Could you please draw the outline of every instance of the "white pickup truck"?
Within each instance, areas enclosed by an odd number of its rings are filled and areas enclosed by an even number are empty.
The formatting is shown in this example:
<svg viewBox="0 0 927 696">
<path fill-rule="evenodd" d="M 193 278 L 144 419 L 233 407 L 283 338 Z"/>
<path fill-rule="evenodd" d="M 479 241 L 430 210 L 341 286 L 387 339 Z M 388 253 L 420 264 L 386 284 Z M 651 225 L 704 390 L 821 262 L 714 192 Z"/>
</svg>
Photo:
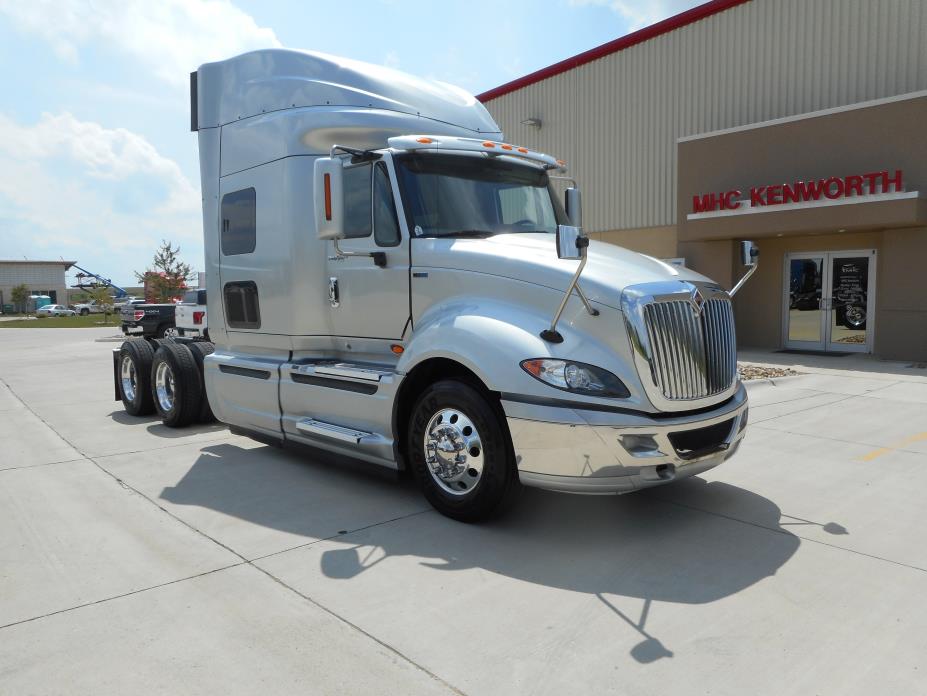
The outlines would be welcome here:
<svg viewBox="0 0 927 696">
<path fill-rule="evenodd" d="M 112 304 L 101 304 L 96 302 L 96 300 L 88 301 L 90 302 L 74 304 L 73 308 L 76 313 L 83 316 L 91 314 L 97 314 L 104 313 L 104 311 L 113 312 L 114 308 Z"/>
<path fill-rule="evenodd" d="M 186 291 L 181 302 L 177 304 L 175 311 L 175 326 L 179 336 L 208 339 L 207 318 L 207 293 L 205 289 L 201 288 Z"/>
</svg>

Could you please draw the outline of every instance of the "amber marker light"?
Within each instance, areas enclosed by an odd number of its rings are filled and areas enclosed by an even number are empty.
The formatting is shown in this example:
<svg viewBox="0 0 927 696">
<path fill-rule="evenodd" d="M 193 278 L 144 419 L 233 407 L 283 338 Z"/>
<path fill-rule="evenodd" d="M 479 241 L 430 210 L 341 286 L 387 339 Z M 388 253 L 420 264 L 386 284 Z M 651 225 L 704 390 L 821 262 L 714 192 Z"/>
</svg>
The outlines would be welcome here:
<svg viewBox="0 0 927 696">
<path fill-rule="evenodd" d="M 487 148 L 495 148 L 495 143 L 494 143 L 490 141 L 483 141 L 482 145 Z"/>
<path fill-rule="evenodd" d="M 331 186 L 330 174 L 326 173 L 323 178 L 324 186 L 324 198 L 325 216 L 327 221 L 332 221 L 332 215 Z"/>
<path fill-rule="evenodd" d="M 526 360 L 521 363 L 522 367 L 533 376 L 540 379 L 540 376 L 543 371 L 543 360 L 539 359 L 532 360 Z"/>
<path fill-rule="evenodd" d="M 398 344 L 394 344 L 390 346 L 391 351 L 396 355 L 400 355 L 404 353 L 404 347 Z"/>
<path fill-rule="evenodd" d="M 425 137 L 421 137 L 416 139 L 416 142 L 423 144 L 430 144 L 434 142 L 433 139 Z"/>
</svg>

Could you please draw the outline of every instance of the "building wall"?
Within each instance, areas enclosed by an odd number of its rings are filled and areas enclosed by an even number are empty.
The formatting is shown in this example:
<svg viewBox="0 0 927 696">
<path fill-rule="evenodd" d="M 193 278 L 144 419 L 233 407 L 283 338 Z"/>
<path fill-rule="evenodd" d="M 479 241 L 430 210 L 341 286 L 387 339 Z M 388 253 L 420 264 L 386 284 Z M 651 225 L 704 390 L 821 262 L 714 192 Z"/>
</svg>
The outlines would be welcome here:
<svg viewBox="0 0 927 696">
<path fill-rule="evenodd" d="M 921 0 L 753 0 L 619 52 L 491 100 L 485 104 L 510 140 L 566 159 L 584 192 L 584 223 L 589 232 L 652 229 L 676 224 L 676 140 L 681 137 L 864 101 L 927 89 L 927 4 Z M 527 118 L 541 118 L 541 129 L 520 124 Z M 611 234 L 611 238 L 630 240 L 632 248 L 638 248 L 637 238 Z"/>
<path fill-rule="evenodd" d="M 877 297 L 877 322 L 875 332 L 875 352 L 884 358 L 927 361 L 927 292 L 924 285 L 924 265 L 927 260 L 927 228 L 886 230 L 883 234 L 879 263 L 880 273 L 884 268 L 888 272 L 881 275 Z"/>
<path fill-rule="evenodd" d="M 56 302 L 60 304 L 66 304 L 68 300 L 65 278 L 65 264 L 59 263 L 12 263 L 0 261 L 0 303 L 7 304 L 13 304 L 12 291 L 15 286 L 25 284 L 32 293 L 43 291 L 51 291 L 56 293 Z"/>
<path fill-rule="evenodd" d="M 882 288 L 897 282 L 893 275 L 884 273 L 883 234 L 880 230 L 870 232 L 758 239 L 757 244 L 760 250 L 760 262 L 756 271 L 735 297 L 735 310 L 736 326 L 739 344 L 743 346 L 767 348 L 777 348 L 783 346 L 782 324 L 784 288 L 785 254 L 792 252 L 808 252 L 871 249 L 877 249 L 877 265 L 876 274 L 877 290 L 876 325 L 875 334 L 877 341 L 881 340 L 882 328 L 879 323 L 884 305 Z M 881 354 L 880 346 L 878 342 L 874 350 Z M 701 244 L 716 244 L 719 242 L 707 242 Z M 744 271 L 741 266 L 737 277 Z"/>
</svg>

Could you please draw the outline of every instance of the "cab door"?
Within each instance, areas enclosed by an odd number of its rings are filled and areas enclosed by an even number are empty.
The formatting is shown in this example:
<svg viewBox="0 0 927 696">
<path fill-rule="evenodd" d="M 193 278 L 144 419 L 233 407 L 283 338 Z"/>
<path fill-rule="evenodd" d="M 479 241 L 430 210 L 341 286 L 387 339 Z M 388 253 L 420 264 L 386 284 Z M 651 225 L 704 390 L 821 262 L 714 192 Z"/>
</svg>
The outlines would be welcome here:
<svg viewBox="0 0 927 696">
<path fill-rule="evenodd" d="M 409 302 L 409 241 L 397 213 L 396 182 L 388 154 L 381 159 L 347 166 L 344 171 L 343 186 L 346 237 L 339 242 L 340 251 L 361 255 L 337 256 L 333 242 L 328 242 L 328 287 L 333 329 L 335 336 L 391 340 L 401 339 L 410 315 Z M 372 253 L 382 254 L 386 264 L 378 266 Z"/>
</svg>

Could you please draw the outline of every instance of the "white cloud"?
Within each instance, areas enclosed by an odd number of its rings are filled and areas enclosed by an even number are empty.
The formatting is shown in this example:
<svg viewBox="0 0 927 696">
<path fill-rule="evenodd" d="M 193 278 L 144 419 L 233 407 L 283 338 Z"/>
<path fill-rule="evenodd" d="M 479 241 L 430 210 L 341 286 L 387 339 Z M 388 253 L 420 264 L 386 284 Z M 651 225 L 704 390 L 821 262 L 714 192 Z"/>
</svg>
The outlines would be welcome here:
<svg viewBox="0 0 927 696">
<path fill-rule="evenodd" d="M 119 52 L 135 58 L 160 79 L 175 85 L 186 84 L 189 73 L 204 62 L 226 58 L 245 51 L 282 45 L 272 29 L 258 26 L 252 17 L 225 0 L 30 0 L 0 0 L 0 12 L 7 14 L 20 30 L 38 35 L 45 39 L 63 59 L 74 62 L 79 59 L 81 45 L 104 41 Z"/>
<path fill-rule="evenodd" d="M 634 31 L 662 20 L 692 7 L 699 3 L 694 0 L 569 0 L 569 5 L 578 7 L 589 6 L 607 7 L 628 22 L 628 31 Z"/>
<path fill-rule="evenodd" d="M 163 237 L 181 243 L 198 266 L 202 263 L 200 194 L 174 161 L 160 154 L 144 137 L 122 128 L 108 129 L 97 123 L 82 121 L 66 112 L 58 114 L 43 114 L 35 124 L 23 125 L 0 113 L 0 246 L 15 251 L 71 256 L 99 268 L 98 272 L 125 280 L 148 263 L 157 244 Z"/>
</svg>

